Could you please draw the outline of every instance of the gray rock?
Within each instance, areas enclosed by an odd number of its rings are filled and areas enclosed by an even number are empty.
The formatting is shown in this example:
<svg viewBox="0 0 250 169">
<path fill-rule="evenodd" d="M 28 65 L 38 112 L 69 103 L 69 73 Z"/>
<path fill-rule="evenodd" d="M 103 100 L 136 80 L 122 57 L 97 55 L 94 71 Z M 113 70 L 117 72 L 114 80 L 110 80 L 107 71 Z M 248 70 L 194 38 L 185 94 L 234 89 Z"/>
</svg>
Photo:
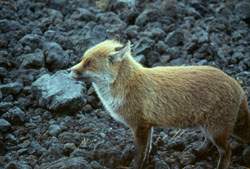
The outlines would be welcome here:
<svg viewBox="0 0 250 169">
<path fill-rule="evenodd" d="M 158 169 L 170 169 L 169 165 L 165 162 L 163 161 L 165 160 L 161 160 L 156 158 L 155 161 L 155 167 L 153 168 Z"/>
<path fill-rule="evenodd" d="M 46 153 L 47 151 L 47 149 L 41 146 L 39 142 L 38 144 L 38 142 L 34 140 L 34 141 L 31 142 L 30 146 L 32 151 L 29 153 L 37 156 L 41 156 L 41 155 Z"/>
<path fill-rule="evenodd" d="M 3 113 L 7 112 L 12 106 L 13 108 L 13 103 L 9 102 L 0 102 L 0 114 Z"/>
<path fill-rule="evenodd" d="M 168 34 L 166 38 L 165 39 L 166 44 L 171 47 L 180 45 L 184 43 L 183 40 L 184 42 L 184 35 L 182 31 L 181 31 L 175 30 L 177 31 L 174 31 Z"/>
<path fill-rule="evenodd" d="M 52 136 L 57 136 L 61 131 L 62 130 L 60 126 L 55 124 L 53 124 L 49 126 L 48 133 Z"/>
<path fill-rule="evenodd" d="M 32 169 L 31 166 L 28 165 L 27 162 L 23 161 L 12 161 L 8 163 L 5 167 L 5 169 Z"/>
<path fill-rule="evenodd" d="M 81 108 L 85 103 L 86 99 L 84 99 L 84 94 L 86 90 L 85 84 L 83 82 L 77 81 L 72 78 L 70 74 L 65 71 L 59 71 L 52 75 L 46 74 L 42 76 L 34 82 L 33 81 L 32 87 L 32 91 L 38 100 L 40 106 L 45 107 L 50 110 L 54 112 L 74 112 L 80 110 Z"/>
<path fill-rule="evenodd" d="M 13 31 L 20 30 L 22 26 L 21 25 L 19 22 L 12 20 L 2 19 L 4 20 L 0 20 L 0 28 L 1 32 L 8 32 Z"/>
<path fill-rule="evenodd" d="M 142 64 L 145 64 L 146 59 L 144 55 L 140 54 L 142 55 L 138 55 L 133 58 L 138 62 Z"/>
<path fill-rule="evenodd" d="M 0 119 L 0 130 L 1 132 L 5 132 L 9 130 L 11 126 L 11 125 L 8 121 L 4 119 Z"/>
<path fill-rule="evenodd" d="M 0 67 L 0 78 L 6 77 L 7 75 L 7 71 L 4 67 Z"/>
<path fill-rule="evenodd" d="M 20 41 L 23 46 L 27 46 L 31 48 L 32 50 L 36 50 L 34 49 L 38 48 L 42 47 L 42 42 L 43 44 L 44 38 L 42 36 L 35 34 L 28 34 L 26 35 L 20 39 Z"/>
<path fill-rule="evenodd" d="M 91 169 L 91 168 L 87 161 L 82 157 L 67 157 L 69 158 L 64 157 L 56 161 L 50 163 L 42 164 L 40 168 L 43 169 L 84 169 L 82 168 L 87 169 Z"/>
<path fill-rule="evenodd" d="M 80 148 L 76 148 L 70 155 L 72 157 L 77 157 L 82 156 L 80 157 L 85 157 L 85 159 L 93 159 L 93 158 L 95 154 L 94 152 L 90 152 L 85 149 Z"/>
<path fill-rule="evenodd" d="M 2 117 L 9 121 L 11 124 L 16 125 L 20 125 L 24 123 L 26 119 L 25 114 L 19 107 L 14 107 L 12 108 L 7 112 L 2 115 Z"/>
<path fill-rule="evenodd" d="M 94 21 L 96 18 L 94 14 L 87 9 L 83 8 L 78 8 L 77 11 L 72 14 L 72 19 L 80 20 L 89 21 Z"/>
<path fill-rule="evenodd" d="M 17 94 L 22 90 L 23 86 L 20 82 L 12 82 L 14 83 L 9 83 L 0 85 L 0 89 L 3 94 L 12 94 L 16 95 Z"/>
<path fill-rule="evenodd" d="M 86 136 L 82 133 L 72 132 L 74 133 L 70 132 L 64 132 L 59 135 L 59 140 L 63 143 L 74 143 L 75 145 L 79 145 L 81 142 L 85 137 Z"/>
<path fill-rule="evenodd" d="M 68 155 L 76 149 L 76 145 L 73 143 L 67 143 L 63 145 L 65 146 L 63 148 L 64 154 Z"/>
<path fill-rule="evenodd" d="M 195 27 L 197 28 L 194 28 L 192 36 L 192 41 L 197 41 L 198 43 L 202 43 L 210 41 L 209 40 L 209 36 L 208 31 L 203 28 L 199 27 Z"/>
<path fill-rule="evenodd" d="M 176 17 L 178 13 L 177 5 L 177 1 L 175 0 L 166 0 L 162 1 L 162 3 L 160 7 L 161 12 L 166 15 L 170 17 Z"/>
<path fill-rule="evenodd" d="M 154 41 L 149 38 L 145 37 L 141 38 L 137 43 L 136 42 L 133 48 L 134 53 L 135 55 L 142 54 L 146 54 L 146 52 L 148 52 L 152 46 L 154 42 Z"/>
<path fill-rule="evenodd" d="M 140 26 L 144 26 L 149 22 L 157 20 L 155 19 L 158 18 L 160 14 L 158 13 L 160 12 L 154 9 L 146 9 L 136 18 L 135 23 L 136 25 Z"/>
<path fill-rule="evenodd" d="M 60 143 L 52 143 L 49 148 L 48 150 L 49 154 L 51 154 L 53 156 L 58 158 L 63 157 L 63 145 Z"/>
<path fill-rule="evenodd" d="M 42 51 L 40 50 L 36 51 L 35 53 L 25 54 L 20 57 L 21 63 L 21 67 L 28 68 L 39 68 L 43 66 L 44 64 L 44 56 Z"/>
<path fill-rule="evenodd" d="M 58 43 L 54 42 L 47 42 L 43 45 L 45 52 L 44 51 L 45 57 L 45 62 L 47 67 L 52 70 L 58 69 L 65 68 L 69 65 L 70 61 L 70 57 L 69 56 L 62 48 Z"/>
<path fill-rule="evenodd" d="M 126 30 L 127 31 L 125 31 L 128 37 L 131 38 L 136 38 L 138 36 L 138 32 L 139 28 L 137 25 L 131 25 L 133 26 L 129 26 Z"/>
<path fill-rule="evenodd" d="M 250 18 L 250 2 L 246 0 L 244 1 L 238 2 L 235 7 L 235 10 L 234 11 L 236 14 L 238 16 L 242 19 L 246 19 Z"/>
<path fill-rule="evenodd" d="M 5 136 L 5 141 L 6 141 L 11 144 L 15 144 L 14 145 L 18 143 L 18 141 L 15 135 L 14 135 L 10 133 Z"/>
</svg>

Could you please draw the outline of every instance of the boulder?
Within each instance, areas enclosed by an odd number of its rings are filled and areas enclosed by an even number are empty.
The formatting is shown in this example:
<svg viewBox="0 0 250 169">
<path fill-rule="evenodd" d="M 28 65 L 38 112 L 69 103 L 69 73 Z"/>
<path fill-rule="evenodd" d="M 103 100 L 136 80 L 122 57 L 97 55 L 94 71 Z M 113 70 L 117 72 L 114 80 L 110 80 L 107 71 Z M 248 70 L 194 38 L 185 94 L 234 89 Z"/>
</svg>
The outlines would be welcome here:
<svg viewBox="0 0 250 169">
<path fill-rule="evenodd" d="M 54 112 L 74 112 L 80 110 L 81 108 L 85 103 L 86 102 L 85 95 L 86 88 L 84 83 L 73 79 L 69 73 L 65 71 L 59 71 L 52 75 L 46 74 L 45 74 L 36 80 L 32 85 L 32 92 L 37 99 L 38 101 L 39 106 L 44 107 Z"/>
</svg>

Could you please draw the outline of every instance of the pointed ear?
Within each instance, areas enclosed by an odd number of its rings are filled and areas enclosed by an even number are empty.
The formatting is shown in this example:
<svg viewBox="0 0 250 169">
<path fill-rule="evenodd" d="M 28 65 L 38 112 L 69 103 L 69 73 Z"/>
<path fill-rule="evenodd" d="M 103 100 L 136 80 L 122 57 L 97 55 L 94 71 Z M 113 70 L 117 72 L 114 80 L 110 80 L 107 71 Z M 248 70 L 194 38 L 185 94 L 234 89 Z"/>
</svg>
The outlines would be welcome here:
<svg viewBox="0 0 250 169">
<path fill-rule="evenodd" d="M 131 44 L 129 40 L 123 47 L 116 48 L 115 51 L 110 54 L 110 58 L 109 58 L 111 62 L 113 62 L 122 61 L 127 55 L 128 54 L 132 53 L 131 52 L 131 46 L 130 48 Z"/>
</svg>

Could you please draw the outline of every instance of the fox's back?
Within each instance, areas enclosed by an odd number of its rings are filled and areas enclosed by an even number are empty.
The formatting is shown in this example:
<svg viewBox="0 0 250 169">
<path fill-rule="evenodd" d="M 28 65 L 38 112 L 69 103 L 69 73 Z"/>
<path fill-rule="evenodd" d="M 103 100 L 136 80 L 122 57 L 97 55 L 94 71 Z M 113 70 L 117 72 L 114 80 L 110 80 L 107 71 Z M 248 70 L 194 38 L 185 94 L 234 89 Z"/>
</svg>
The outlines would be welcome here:
<svg viewBox="0 0 250 169">
<path fill-rule="evenodd" d="M 215 116 L 218 120 L 226 116 L 233 117 L 223 120 L 227 123 L 235 120 L 237 109 L 244 94 L 243 90 L 235 80 L 218 69 L 208 66 L 178 66 L 174 67 L 166 67 L 144 68 L 143 73 L 140 73 L 135 83 L 138 83 L 138 92 L 142 93 L 140 97 L 143 98 L 141 105 L 143 112 L 149 112 L 145 114 L 146 119 L 152 120 L 151 123 L 161 123 L 172 126 L 181 122 L 183 123 L 178 127 L 185 127 L 195 125 L 198 123 L 203 123 L 208 119 L 212 119 L 208 116 Z M 225 109 L 229 109 L 227 113 Z M 223 113 L 219 112 L 223 109 Z"/>
</svg>

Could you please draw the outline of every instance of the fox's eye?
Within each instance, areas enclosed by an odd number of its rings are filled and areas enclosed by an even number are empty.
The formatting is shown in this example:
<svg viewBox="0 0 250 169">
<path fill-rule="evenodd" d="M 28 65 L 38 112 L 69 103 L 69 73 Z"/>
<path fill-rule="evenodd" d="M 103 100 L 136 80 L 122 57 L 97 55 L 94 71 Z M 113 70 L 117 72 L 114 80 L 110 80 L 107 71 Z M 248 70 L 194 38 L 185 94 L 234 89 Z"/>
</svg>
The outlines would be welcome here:
<svg viewBox="0 0 250 169">
<path fill-rule="evenodd" d="M 112 56 L 109 56 L 108 60 L 110 64 L 113 64 L 113 60 Z"/>
<path fill-rule="evenodd" d="M 93 63 L 91 62 L 93 61 L 89 60 L 85 62 L 84 67 L 88 67 Z"/>
</svg>

